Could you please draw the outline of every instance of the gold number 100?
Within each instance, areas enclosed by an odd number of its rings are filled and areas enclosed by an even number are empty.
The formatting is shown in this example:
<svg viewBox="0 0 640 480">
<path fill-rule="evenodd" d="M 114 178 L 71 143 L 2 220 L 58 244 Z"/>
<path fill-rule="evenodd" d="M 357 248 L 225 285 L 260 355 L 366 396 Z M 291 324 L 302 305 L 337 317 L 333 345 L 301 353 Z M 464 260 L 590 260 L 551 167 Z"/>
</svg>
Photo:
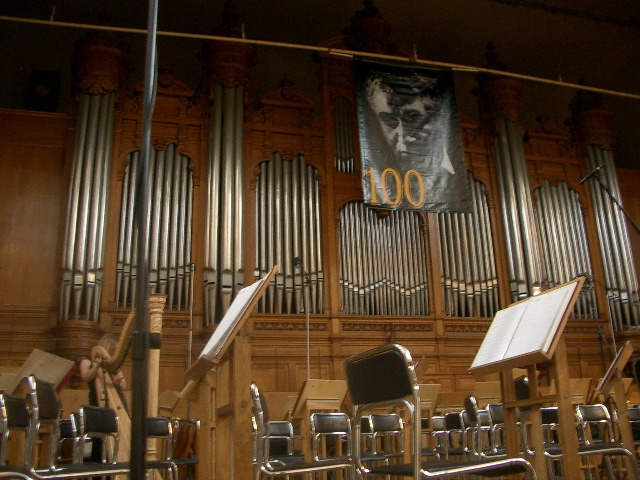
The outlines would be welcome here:
<svg viewBox="0 0 640 480">
<path fill-rule="evenodd" d="M 391 168 L 386 168 L 382 173 L 380 177 L 380 189 L 384 201 L 380 202 L 377 195 L 378 187 L 376 184 L 375 169 L 371 168 L 364 172 L 370 178 L 371 205 L 380 205 L 384 204 L 392 206 L 397 206 L 405 197 L 409 204 L 416 208 L 422 207 L 425 202 L 425 190 L 424 181 L 422 175 L 414 169 L 409 169 L 401 179 L 399 172 Z M 413 176 L 419 188 L 419 195 L 417 200 L 413 198 L 411 190 L 411 182 Z M 388 192 L 388 181 L 395 182 L 395 199 L 390 198 Z"/>
</svg>

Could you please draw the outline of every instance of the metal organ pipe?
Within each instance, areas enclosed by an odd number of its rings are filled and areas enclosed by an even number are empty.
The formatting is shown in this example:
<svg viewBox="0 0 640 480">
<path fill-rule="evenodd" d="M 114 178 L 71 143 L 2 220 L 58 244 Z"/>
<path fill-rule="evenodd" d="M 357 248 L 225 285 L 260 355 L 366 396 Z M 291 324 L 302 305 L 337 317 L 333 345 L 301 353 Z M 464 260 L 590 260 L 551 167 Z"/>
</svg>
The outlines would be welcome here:
<svg viewBox="0 0 640 480">
<path fill-rule="evenodd" d="M 104 241 L 112 140 L 115 103 L 115 93 L 109 93 L 101 95 L 82 94 L 79 103 L 71 181 L 66 221 L 62 273 L 60 312 L 60 320 L 84 318 L 93 321 L 98 321 L 104 256 Z"/>
<path fill-rule="evenodd" d="M 191 273 L 191 240 L 192 178 L 189 166 L 189 158 L 181 154 L 175 144 L 170 144 L 166 150 L 152 152 L 149 158 L 149 206 L 150 210 L 149 265 L 150 291 L 154 293 L 165 293 L 168 297 L 167 307 L 178 310 L 188 308 L 191 296 L 190 284 Z M 129 307 L 135 303 L 137 248 L 133 218 L 135 210 L 134 202 L 137 182 L 136 178 L 140 156 L 139 151 L 129 155 L 129 164 L 126 169 L 123 185 L 116 279 L 116 306 L 121 307 Z"/>
<path fill-rule="evenodd" d="M 268 287 L 264 300 L 258 303 L 259 311 L 267 313 L 302 313 L 306 307 L 310 313 L 323 313 L 323 277 L 321 253 L 320 220 L 319 191 L 315 169 L 305 163 L 301 156 L 297 156 L 290 161 L 282 159 L 280 154 L 274 153 L 271 159 L 260 164 L 256 192 L 256 278 L 277 263 L 280 268 L 275 283 Z M 309 302 L 304 302 L 305 294 L 308 295 Z"/>
<path fill-rule="evenodd" d="M 640 327 L 640 300 L 637 280 L 626 222 L 622 212 L 595 179 L 591 179 L 589 187 L 596 212 L 596 221 L 605 271 L 605 286 L 607 290 L 611 320 L 616 331 Z M 620 193 L 615 171 L 612 151 L 591 144 L 589 151 L 587 167 L 590 171 L 601 165 L 606 165 L 605 169 L 599 172 L 600 178 L 616 200 L 620 202 Z"/>
<path fill-rule="evenodd" d="M 444 213 L 438 214 L 442 263 L 445 306 L 448 316 L 478 316 L 493 317 L 497 308 L 497 285 L 496 270 L 491 240 L 492 234 L 488 214 L 488 208 L 483 184 L 474 180 L 469 173 L 469 179 L 472 192 L 472 213 Z"/>
<path fill-rule="evenodd" d="M 205 259 L 204 272 L 205 324 L 211 325 L 219 321 L 237 293 L 244 285 L 244 234 L 243 230 L 244 200 L 243 152 L 244 96 L 244 87 L 240 85 L 229 87 L 216 82 L 213 86 L 214 99 L 210 109 L 208 139 L 209 143 L 207 177 Z"/>
<path fill-rule="evenodd" d="M 342 306 L 345 314 L 358 315 L 428 315 L 428 306 L 426 284 L 426 258 L 423 254 L 425 247 L 419 215 L 413 212 L 395 211 L 383 218 L 360 202 L 349 202 L 343 206 L 340 212 L 339 227 L 340 282 L 342 286 Z"/>
<path fill-rule="evenodd" d="M 222 96 L 223 119 L 222 132 L 222 154 L 221 161 L 222 169 L 221 210 L 221 250 L 220 254 L 221 272 L 221 308 L 223 312 L 227 310 L 234 296 L 235 278 L 233 253 L 234 249 L 234 193 L 236 164 L 238 160 L 235 156 L 235 136 L 236 132 L 235 113 L 235 88 L 229 87 L 223 87 Z"/>
</svg>

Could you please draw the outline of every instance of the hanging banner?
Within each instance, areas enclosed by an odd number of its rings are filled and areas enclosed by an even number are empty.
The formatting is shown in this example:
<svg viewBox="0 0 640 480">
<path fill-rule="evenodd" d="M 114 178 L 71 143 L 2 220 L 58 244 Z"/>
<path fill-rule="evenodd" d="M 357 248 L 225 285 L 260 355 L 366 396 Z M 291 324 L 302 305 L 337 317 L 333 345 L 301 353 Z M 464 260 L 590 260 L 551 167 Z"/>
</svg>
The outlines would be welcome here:
<svg viewBox="0 0 640 480">
<path fill-rule="evenodd" d="M 441 212 L 471 212 L 469 183 L 456 104 L 452 73 L 448 70 L 435 70 L 378 63 L 354 59 L 354 73 L 362 168 L 362 183 L 365 203 L 373 207 L 387 209 L 408 209 Z"/>
</svg>

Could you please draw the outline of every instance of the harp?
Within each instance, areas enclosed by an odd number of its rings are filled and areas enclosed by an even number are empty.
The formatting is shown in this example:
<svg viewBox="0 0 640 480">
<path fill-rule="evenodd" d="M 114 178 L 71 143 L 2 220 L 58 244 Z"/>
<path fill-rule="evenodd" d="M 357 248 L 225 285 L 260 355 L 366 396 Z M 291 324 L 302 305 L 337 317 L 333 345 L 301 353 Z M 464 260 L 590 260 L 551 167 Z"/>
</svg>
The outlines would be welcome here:
<svg viewBox="0 0 640 480">
<path fill-rule="evenodd" d="M 99 406 L 112 408 L 116 411 L 119 421 L 120 435 L 118 453 L 118 461 L 129 461 L 131 444 L 131 419 L 127 410 L 125 402 L 121 394 L 113 383 L 110 374 L 118 371 L 126 358 L 129 350 L 131 335 L 135 327 L 135 309 L 128 316 L 123 327 L 114 353 L 110 355 L 103 346 L 94 346 L 91 352 L 91 359 L 102 358 L 103 367 L 94 380 L 97 393 Z M 147 409 L 150 416 L 157 415 L 158 397 L 159 359 L 159 350 L 153 350 L 149 352 L 148 373 L 148 402 Z M 166 298 L 165 294 L 150 294 L 149 301 L 150 333 L 161 333 L 162 327 L 162 317 Z M 150 456 L 156 452 L 150 451 Z"/>
</svg>

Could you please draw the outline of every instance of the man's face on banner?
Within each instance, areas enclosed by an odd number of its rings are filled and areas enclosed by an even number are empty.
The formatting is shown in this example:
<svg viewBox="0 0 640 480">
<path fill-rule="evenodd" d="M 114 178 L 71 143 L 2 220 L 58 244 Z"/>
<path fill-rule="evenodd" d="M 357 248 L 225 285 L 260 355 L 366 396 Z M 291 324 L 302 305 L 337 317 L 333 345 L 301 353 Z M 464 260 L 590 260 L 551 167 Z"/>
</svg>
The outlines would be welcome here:
<svg viewBox="0 0 640 480">
<path fill-rule="evenodd" d="M 403 160 L 411 156 L 420 155 L 424 156 L 429 152 L 439 152 L 442 147 L 439 140 L 441 133 L 438 120 L 438 102 L 423 89 L 407 88 L 407 84 L 399 85 L 385 83 L 379 79 L 373 79 L 368 86 L 368 96 L 369 102 L 378 120 L 385 138 L 388 144 L 394 152 L 397 159 Z"/>
</svg>

